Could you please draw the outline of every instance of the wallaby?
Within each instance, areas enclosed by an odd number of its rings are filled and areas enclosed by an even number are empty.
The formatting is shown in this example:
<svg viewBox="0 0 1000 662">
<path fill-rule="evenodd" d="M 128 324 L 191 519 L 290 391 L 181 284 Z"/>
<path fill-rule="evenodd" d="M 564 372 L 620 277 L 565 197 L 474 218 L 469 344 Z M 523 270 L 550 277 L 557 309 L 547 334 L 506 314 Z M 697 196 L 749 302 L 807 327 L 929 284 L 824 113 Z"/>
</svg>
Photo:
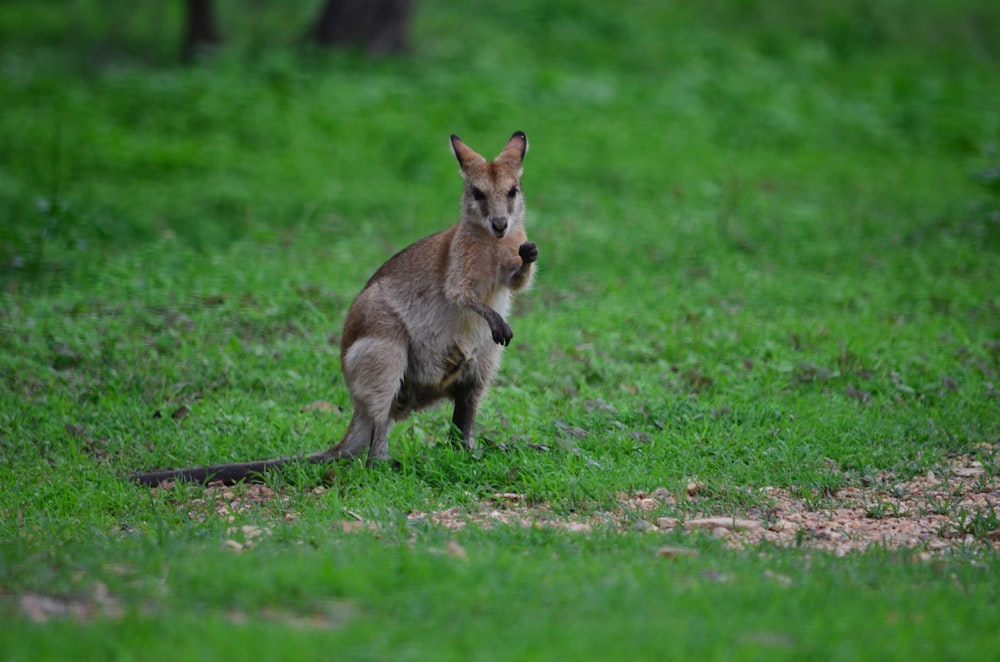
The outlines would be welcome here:
<svg viewBox="0 0 1000 662">
<path fill-rule="evenodd" d="M 452 134 L 450 143 L 465 182 L 459 223 L 448 229 L 422 239 L 393 256 L 371 278 L 350 307 L 342 334 L 341 363 L 353 406 L 353 416 L 343 440 L 329 450 L 297 458 L 311 463 L 366 456 L 368 465 L 391 459 L 387 437 L 393 423 L 444 398 L 454 401 L 453 430 L 466 448 L 474 448 L 473 430 L 478 407 L 498 369 L 502 346 L 508 346 L 514 334 L 506 319 L 514 292 L 531 286 L 539 249 L 527 239 L 524 226 L 525 204 L 521 188 L 522 164 L 529 145 L 524 132 L 515 132 L 495 160 L 489 162 Z M 265 461 L 136 474 L 131 479 L 151 486 L 170 479 L 236 482 L 297 459 L 279 458 Z"/>
</svg>

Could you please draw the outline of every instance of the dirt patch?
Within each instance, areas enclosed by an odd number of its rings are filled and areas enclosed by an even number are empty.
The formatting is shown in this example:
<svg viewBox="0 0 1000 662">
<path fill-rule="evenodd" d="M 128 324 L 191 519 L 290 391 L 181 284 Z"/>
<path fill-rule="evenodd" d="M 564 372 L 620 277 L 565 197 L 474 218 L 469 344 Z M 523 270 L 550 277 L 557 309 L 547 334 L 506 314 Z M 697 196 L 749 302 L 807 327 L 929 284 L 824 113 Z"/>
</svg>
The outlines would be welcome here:
<svg viewBox="0 0 1000 662">
<path fill-rule="evenodd" d="M 845 487 L 828 496 L 804 495 L 795 490 L 767 487 L 760 490 L 770 503 L 765 510 L 724 516 L 680 518 L 658 517 L 653 520 L 656 530 L 701 530 L 724 540 L 729 547 L 738 548 L 767 543 L 788 547 L 803 547 L 828 551 L 840 556 L 876 545 L 889 549 L 918 548 L 928 553 L 979 544 L 1000 550 L 1000 479 L 986 470 L 980 462 L 958 457 L 952 466 L 904 481 L 897 481 L 888 473 L 879 474 L 868 487 Z M 623 501 L 633 509 L 650 509 L 649 495 L 636 494 Z"/>
<path fill-rule="evenodd" d="M 51 620 L 68 619 L 84 622 L 100 618 L 115 620 L 122 618 L 124 612 L 117 596 L 113 595 L 103 583 L 97 582 L 88 593 L 71 596 L 48 595 L 32 592 L 26 592 L 16 597 L 20 612 L 31 621 L 35 623 L 45 623 Z"/>
<path fill-rule="evenodd" d="M 641 531 L 645 532 L 700 531 L 724 540 L 727 546 L 738 548 L 767 544 L 825 550 L 839 556 L 877 546 L 893 549 L 907 547 L 930 553 L 977 544 L 1000 550 L 1000 476 L 977 460 L 964 456 L 955 458 L 950 465 L 904 482 L 885 472 L 870 478 L 865 485 L 844 487 L 831 494 L 820 495 L 776 487 L 756 488 L 767 507 L 719 515 L 716 505 L 697 481 L 691 481 L 681 496 L 664 489 L 619 495 L 616 509 L 584 516 L 568 516 L 555 513 L 549 505 L 529 503 L 525 495 L 512 492 L 496 493 L 473 508 L 456 507 L 411 511 L 407 520 L 457 530 L 472 526 L 487 528 L 502 526 L 549 528 L 582 534 L 596 530 Z M 286 504 L 289 498 L 264 485 L 209 486 L 187 503 L 189 515 L 198 522 L 215 515 L 233 523 L 237 515 L 265 506 L 289 522 L 298 517 Z M 357 516 L 354 520 L 333 522 L 332 527 L 345 532 L 378 530 L 379 525 Z M 239 550 L 250 546 L 255 538 L 242 529 L 225 544 Z M 162 495 L 169 494 L 173 486 L 168 484 L 152 490 Z M 328 488 L 318 487 L 313 490 L 320 495 Z M 997 448 L 990 446 L 985 448 L 992 455 Z"/>
</svg>

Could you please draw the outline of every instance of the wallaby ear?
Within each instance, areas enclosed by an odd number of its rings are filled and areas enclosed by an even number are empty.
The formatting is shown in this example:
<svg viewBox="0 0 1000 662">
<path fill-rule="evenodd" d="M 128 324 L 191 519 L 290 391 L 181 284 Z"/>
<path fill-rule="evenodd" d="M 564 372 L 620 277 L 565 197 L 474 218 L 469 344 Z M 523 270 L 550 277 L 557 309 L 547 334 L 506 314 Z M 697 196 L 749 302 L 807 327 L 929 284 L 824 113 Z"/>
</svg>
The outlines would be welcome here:
<svg viewBox="0 0 1000 662">
<path fill-rule="evenodd" d="M 517 131 L 510 138 L 501 152 L 496 159 L 496 161 L 511 161 L 520 164 L 528 150 L 529 145 L 526 135 L 521 131 Z"/>
<path fill-rule="evenodd" d="M 485 162 L 484 158 L 466 145 L 457 135 L 452 134 L 450 138 L 452 151 L 459 163 L 463 176 L 468 175 L 468 169 L 475 164 Z"/>
</svg>

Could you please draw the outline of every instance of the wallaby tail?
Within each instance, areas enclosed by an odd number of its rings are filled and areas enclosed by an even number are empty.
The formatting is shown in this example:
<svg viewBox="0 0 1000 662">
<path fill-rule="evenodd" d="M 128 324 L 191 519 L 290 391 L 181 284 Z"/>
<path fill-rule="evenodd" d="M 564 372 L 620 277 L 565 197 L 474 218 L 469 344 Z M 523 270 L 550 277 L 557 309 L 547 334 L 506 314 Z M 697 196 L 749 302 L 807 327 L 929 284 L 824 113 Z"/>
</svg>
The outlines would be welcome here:
<svg viewBox="0 0 1000 662">
<path fill-rule="evenodd" d="M 226 485 L 231 485 L 241 481 L 252 482 L 260 482 L 268 471 L 273 471 L 298 462 L 310 464 L 323 463 L 336 459 L 337 455 L 329 450 L 302 456 L 278 458 L 252 462 L 224 464 L 189 468 L 137 473 L 130 475 L 129 480 L 148 486 L 157 486 L 166 481 L 181 481 L 205 484 L 212 482 L 220 482 Z"/>
<path fill-rule="evenodd" d="M 368 452 L 374 428 L 374 424 L 365 417 L 355 414 L 342 441 L 327 450 L 306 455 L 242 463 L 235 463 L 149 472 L 135 473 L 129 476 L 129 480 L 147 486 L 157 486 L 166 481 L 181 481 L 205 484 L 212 482 L 220 482 L 226 485 L 231 485 L 241 481 L 252 482 L 261 482 L 266 472 L 281 469 L 290 464 L 298 463 L 313 464 L 330 462 L 338 459 L 357 457 Z M 388 459 L 386 451 L 386 457 L 369 457 L 369 462 L 382 459 Z"/>
</svg>

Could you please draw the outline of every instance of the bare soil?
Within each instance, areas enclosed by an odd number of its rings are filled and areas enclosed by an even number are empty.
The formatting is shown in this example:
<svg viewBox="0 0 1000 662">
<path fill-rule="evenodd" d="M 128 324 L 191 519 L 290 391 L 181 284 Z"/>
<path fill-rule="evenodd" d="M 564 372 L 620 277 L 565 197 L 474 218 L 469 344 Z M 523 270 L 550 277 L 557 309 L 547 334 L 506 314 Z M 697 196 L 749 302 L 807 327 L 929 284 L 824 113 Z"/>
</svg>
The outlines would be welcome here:
<svg viewBox="0 0 1000 662">
<path fill-rule="evenodd" d="M 653 534 L 678 530 L 700 531 L 724 540 L 727 547 L 740 548 L 765 544 L 823 550 L 839 556 L 864 550 L 873 545 L 890 549 L 916 548 L 927 554 L 975 544 L 1000 550 L 1000 477 L 978 461 L 962 455 L 948 465 L 908 480 L 900 480 L 886 471 L 857 486 L 848 486 L 826 495 L 773 487 L 757 488 L 767 506 L 746 511 L 720 514 L 698 480 L 692 480 L 680 496 L 663 489 L 619 495 L 615 510 L 579 517 L 556 514 L 548 504 L 530 504 L 523 494 L 498 492 L 471 509 L 455 507 L 412 511 L 407 517 L 413 522 L 428 522 L 454 531 L 471 526 L 489 528 L 496 526 L 553 527 L 570 532 L 586 533 L 596 530 L 638 530 Z M 283 505 L 289 498 L 267 486 L 250 484 L 233 487 L 210 485 L 188 504 L 190 517 L 199 521 L 214 515 L 234 522 L 238 514 L 262 507 L 273 509 L 277 517 L 290 521 L 297 518 L 295 511 Z M 233 537 L 225 543 L 236 551 L 249 547 L 267 529 L 232 528 Z M 360 518 L 332 523 L 334 527 L 347 532 L 378 529 L 378 524 Z M 151 488 L 156 495 L 170 498 L 172 485 Z M 319 495 L 328 488 L 319 486 L 313 490 Z M 677 516 L 661 516 L 665 512 L 684 514 Z"/>
</svg>

